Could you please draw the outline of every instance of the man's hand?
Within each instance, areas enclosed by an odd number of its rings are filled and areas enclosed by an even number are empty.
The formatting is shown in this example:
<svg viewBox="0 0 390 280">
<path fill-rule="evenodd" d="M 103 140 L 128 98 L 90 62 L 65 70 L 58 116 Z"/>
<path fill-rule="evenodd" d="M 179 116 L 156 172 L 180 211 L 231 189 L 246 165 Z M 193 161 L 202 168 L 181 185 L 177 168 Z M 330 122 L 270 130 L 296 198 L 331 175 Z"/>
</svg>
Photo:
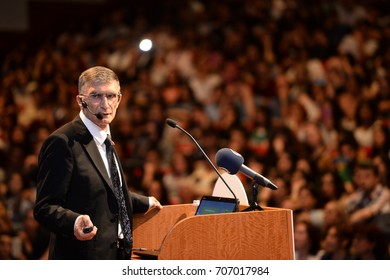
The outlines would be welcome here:
<svg viewBox="0 0 390 280">
<path fill-rule="evenodd" d="M 76 219 L 74 227 L 74 234 L 77 239 L 83 241 L 90 240 L 96 235 L 97 231 L 97 227 L 93 225 L 92 221 L 88 215 L 81 215 Z M 88 228 L 92 226 L 92 231 L 88 232 L 84 232 L 83 229 Z"/>
<path fill-rule="evenodd" d="M 162 209 L 162 205 L 160 203 L 155 197 L 151 196 L 149 198 L 149 204 L 150 208 L 154 208 L 155 207 L 159 209 Z"/>
</svg>

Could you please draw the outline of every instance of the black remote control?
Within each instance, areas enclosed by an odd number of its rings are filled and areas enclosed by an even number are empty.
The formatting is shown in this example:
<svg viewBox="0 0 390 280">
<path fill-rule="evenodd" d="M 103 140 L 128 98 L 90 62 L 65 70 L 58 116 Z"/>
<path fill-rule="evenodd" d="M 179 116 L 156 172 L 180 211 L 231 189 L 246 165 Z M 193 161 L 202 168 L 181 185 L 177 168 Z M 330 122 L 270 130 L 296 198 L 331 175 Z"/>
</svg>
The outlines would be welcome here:
<svg viewBox="0 0 390 280">
<path fill-rule="evenodd" d="M 85 227 L 87 228 L 83 228 L 83 233 L 90 233 L 93 229 L 93 227 Z"/>
</svg>

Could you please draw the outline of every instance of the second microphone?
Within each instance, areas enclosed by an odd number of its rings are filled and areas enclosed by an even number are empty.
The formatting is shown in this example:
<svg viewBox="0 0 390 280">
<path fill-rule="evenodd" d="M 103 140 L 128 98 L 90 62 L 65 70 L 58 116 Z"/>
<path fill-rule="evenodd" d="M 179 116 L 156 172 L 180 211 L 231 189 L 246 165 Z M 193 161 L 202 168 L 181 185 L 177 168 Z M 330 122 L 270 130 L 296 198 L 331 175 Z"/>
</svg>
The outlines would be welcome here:
<svg viewBox="0 0 390 280">
<path fill-rule="evenodd" d="M 217 166 L 225 170 L 230 174 L 235 174 L 240 171 L 240 172 L 260 185 L 267 187 L 273 190 L 277 190 L 277 186 L 273 184 L 270 180 L 259 174 L 245 165 L 244 164 L 244 158 L 238 153 L 228 148 L 221 148 L 216 154 L 216 160 Z"/>
</svg>

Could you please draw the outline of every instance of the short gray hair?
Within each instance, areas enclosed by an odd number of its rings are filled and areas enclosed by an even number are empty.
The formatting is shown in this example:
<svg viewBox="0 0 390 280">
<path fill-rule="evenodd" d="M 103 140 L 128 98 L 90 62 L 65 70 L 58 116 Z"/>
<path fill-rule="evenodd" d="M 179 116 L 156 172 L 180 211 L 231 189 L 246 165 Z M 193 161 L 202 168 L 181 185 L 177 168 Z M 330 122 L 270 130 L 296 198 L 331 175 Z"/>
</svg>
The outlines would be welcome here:
<svg viewBox="0 0 390 280">
<path fill-rule="evenodd" d="M 118 86 L 119 84 L 119 79 L 116 73 L 110 69 L 105 67 L 100 66 L 96 66 L 88 69 L 81 73 L 81 74 L 78 81 L 78 88 L 79 94 L 83 94 L 82 92 L 82 88 L 87 84 L 97 85 L 115 82 L 118 82 Z"/>
</svg>

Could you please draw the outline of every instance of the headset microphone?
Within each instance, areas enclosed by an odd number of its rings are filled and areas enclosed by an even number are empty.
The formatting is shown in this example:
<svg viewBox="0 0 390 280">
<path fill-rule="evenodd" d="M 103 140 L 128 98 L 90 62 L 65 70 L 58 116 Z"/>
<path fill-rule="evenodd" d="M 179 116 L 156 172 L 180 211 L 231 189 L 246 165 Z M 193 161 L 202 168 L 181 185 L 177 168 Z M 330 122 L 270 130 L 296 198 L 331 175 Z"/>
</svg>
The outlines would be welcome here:
<svg viewBox="0 0 390 280">
<path fill-rule="evenodd" d="M 80 99 L 81 101 L 81 103 L 84 108 L 88 108 L 88 106 L 86 102 L 84 100 Z"/>
<path fill-rule="evenodd" d="M 95 115 L 97 119 L 102 120 L 103 118 L 103 114 L 99 112 L 98 113 L 94 113 L 89 109 L 88 105 L 84 100 L 80 99 L 81 103 L 84 109 L 85 107 L 91 114 Z"/>
</svg>

